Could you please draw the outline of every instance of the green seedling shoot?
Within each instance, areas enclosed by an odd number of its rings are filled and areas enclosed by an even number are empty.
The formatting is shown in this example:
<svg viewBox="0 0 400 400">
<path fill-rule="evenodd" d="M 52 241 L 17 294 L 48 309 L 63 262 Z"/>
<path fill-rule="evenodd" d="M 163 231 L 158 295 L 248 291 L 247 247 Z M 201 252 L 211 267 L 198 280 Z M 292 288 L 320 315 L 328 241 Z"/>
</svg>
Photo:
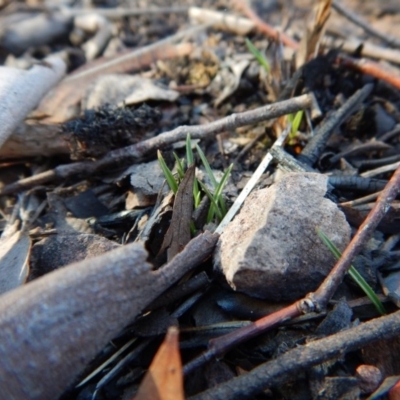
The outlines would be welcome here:
<svg viewBox="0 0 400 400">
<path fill-rule="evenodd" d="M 255 57 L 258 62 L 265 70 L 269 75 L 270 72 L 270 67 L 268 62 L 264 55 L 259 51 L 251 41 L 247 38 L 246 37 L 245 42 L 247 47 L 251 54 Z"/>
<path fill-rule="evenodd" d="M 213 190 L 209 190 L 204 183 L 195 178 L 193 188 L 194 208 L 198 207 L 204 194 L 208 197 L 211 202 L 207 217 L 207 223 L 213 221 L 215 217 L 220 222 L 228 211 L 222 193 L 231 172 L 233 165 L 230 165 L 228 169 L 225 172 L 220 182 L 218 182 L 214 175 L 206 157 L 204 153 L 198 145 L 196 144 L 195 148 L 200 158 L 208 176 L 213 186 Z M 182 180 L 185 173 L 185 165 L 191 165 L 195 162 L 190 135 L 187 135 L 186 142 L 186 159 L 181 160 L 174 152 L 175 166 L 176 171 L 175 175 L 167 165 L 160 151 L 157 154 L 159 163 L 166 179 L 168 185 L 175 195 L 176 194 L 181 180 Z"/>
<path fill-rule="evenodd" d="M 292 124 L 291 131 L 289 138 L 292 139 L 294 138 L 299 129 L 301 121 L 303 117 L 304 112 L 303 110 L 299 110 L 295 115 L 291 114 L 289 115 L 289 119 Z"/>
<path fill-rule="evenodd" d="M 351 265 L 349 270 L 349 274 L 351 277 L 364 292 L 368 297 L 381 315 L 385 315 L 386 311 L 382 303 L 376 294 L 370 286 L 355 268 L 355 267 Z M 335 257 L 338 260 L 341 256 L 341 252 L 337 248 L 323 232 L 317 227 L 317 233 L 321 240 L 327 247 Z"/>
</svg>

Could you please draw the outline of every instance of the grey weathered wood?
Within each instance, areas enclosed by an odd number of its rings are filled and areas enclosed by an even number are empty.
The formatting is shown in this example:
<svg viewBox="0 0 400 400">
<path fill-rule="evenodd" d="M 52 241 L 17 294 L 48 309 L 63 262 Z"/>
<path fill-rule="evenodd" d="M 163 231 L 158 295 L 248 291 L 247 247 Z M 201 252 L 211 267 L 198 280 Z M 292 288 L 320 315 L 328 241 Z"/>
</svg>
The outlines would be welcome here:
<svg viewBox="0 0 400 400">
<path fill-rule="evenodd" d="M 147 305 L 187 272 L 196 266 L 212 252 L 218 236 L 207 232 L 191 241 L 182 252 L 164 267 L 152 272 L 150 264 L 146 263 L 147 253 L 140 244 L 127 245 L 98 257 L 79 262 L 55 271 L 26 285 L 0 296 L 0 397 L 9 400 L 53 400 L 58 398 L 102 347 L 144 310 Z"/>
</svg>

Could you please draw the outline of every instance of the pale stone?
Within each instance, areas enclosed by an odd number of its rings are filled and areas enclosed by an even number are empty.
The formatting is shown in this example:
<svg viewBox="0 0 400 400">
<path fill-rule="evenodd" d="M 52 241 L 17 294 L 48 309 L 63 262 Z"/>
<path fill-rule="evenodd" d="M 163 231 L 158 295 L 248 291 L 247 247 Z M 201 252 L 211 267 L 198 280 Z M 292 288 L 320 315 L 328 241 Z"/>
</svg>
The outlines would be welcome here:
<svg viewBox="0 0 400 400">
<path fill-rule="evenodd" d="M 327 176 L 315 173 L 290 173 L 268 188 L 254 192 L 248 197 L 239 214 L 225 229 L 219 240 L 214 259 L 216 269 L 221 271 L 232 288 L 256 297 L 277 301 L 298 299 L 316 289 L 334 265 L 335 259 L 317 235 L 316 228 L 319 227 L 342 252 L 350 240 L 350 228 L 344 215 L 332 201 L 324 197 L 327 190 Z"/>
</svg>

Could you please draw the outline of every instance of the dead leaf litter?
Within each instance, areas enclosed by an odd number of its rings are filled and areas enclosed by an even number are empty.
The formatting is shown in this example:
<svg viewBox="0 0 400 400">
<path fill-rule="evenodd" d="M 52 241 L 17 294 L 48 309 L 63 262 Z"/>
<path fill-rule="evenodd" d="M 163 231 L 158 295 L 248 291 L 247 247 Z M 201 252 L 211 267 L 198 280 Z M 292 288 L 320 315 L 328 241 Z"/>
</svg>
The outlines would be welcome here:
<svg viewBox="0 0 400 400">
<path fill-rule="evenodd" d="M 317 0 L 297 0 L 292 2 L 164 0 L 150 2 L 98 1 L 28 1 L 14 2 L 0 1 L 0 121 L 0 230 L 0 397 L 10 399 L 194 399 L 361 399 L 396 398 L 400 373 L 398 335 L 400 331 L 400 243 L 398 194 L 400 189 L 400 52 L 397 26 L 400 21 L 400 9 L 396 2 Z"/>
</svg>

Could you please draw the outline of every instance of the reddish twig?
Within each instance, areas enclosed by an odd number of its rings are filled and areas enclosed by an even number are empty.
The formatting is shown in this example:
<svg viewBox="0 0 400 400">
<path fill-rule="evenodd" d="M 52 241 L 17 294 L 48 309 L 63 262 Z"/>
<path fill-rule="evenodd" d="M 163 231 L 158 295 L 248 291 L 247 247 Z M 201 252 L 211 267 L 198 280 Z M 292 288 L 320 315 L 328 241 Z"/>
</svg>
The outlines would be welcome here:
<svg viewBox="0 0 400 400">
<path fill-rule="evenodd" d="M 304 313 L 323 310 L 341 282 L 345 274 L 348 270 L 354 257 L 357 255 L 368 238 L 373 232 L 390 207 L 391 202 L 395 199 L 400 189 L 400 166 L 396 171 L 379 197 L 374 207 L 358 230 L 356 234 L 328 276 L 316 291 L 280 311 L 271 314 L 256 321 L 249 325 L 235 331 L 212 340 L 209 344 L 209 348 L 202 354 L 193 360 L 184 367 L 184 373 L 189 373 L 200 366 L 229 350 L 234 346 L 246 341 L 286 321 L 299 316 Z"/>
<path fill-rule="evenodd" d="M 307 297 L 313 302 L 316 311 L 323 310 L 343 279 L 350 266 L 353 259 L 360 251 L 362 247 L 376 228 L 383 217 L 389 211 L 391 203 L 396 197 L 400 189 L 400 168 L 399 166 L 378 198 L 374 206 L 361 226 L 360 226 L 355 235 L 330 273 L 317 290 Z"/>
<path fill-rule="evenodd" d="M 280 32 L 262 20 L 250 7 L 245 1 L 241 0 L 236 0 L 235 4 L 238 9 L 251 20 L 253 21 L 259 31 L 264 34 L 268 37 L 276 41 L 281 41 L 285 45 L 296 50 L 299 48 L 299 44 L 283 32 Z"/>
<path fill-rule="evenodd" d="M 338 58 L 339 62 L 343 65 L 372 76 L 376 78 L 384 81 L 390 84 L 400 90 L 400 76 L 392 74 L 388 71 L 383 70 L 381 66 L 374 62 L 364 59 L 355 59 L 341 54 Z"/>
</svg>

